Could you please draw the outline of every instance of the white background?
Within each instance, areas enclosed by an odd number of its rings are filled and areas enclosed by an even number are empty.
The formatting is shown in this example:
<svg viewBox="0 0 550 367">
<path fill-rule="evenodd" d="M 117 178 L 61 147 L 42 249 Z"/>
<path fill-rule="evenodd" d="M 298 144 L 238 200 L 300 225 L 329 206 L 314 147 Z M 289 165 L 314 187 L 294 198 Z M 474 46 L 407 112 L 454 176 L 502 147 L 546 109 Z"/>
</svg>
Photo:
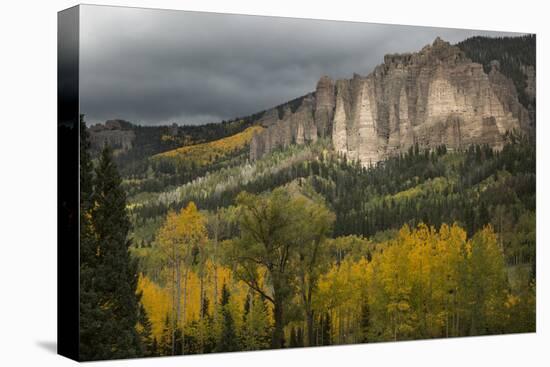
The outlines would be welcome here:
<svg viewBox="0 0 550 367">
<path fill-rule="evenodd" d="M 0 366 L 66 366 L 76 363 L 55 354 L 56 328 L 56 29 L 57 11 L 75 5 L 74 1 L 55 0 L 29 1 L 7 0 L 0 7 L 0 273 Z M 395 0 L 374 2 L 338 0 L 323 4 L 321 0 L 307 2 L 275 0 L 261 1 L 220 0 L 194 1 L 158 1 L 96 1 L 97 4 L 121 5 L 326 19 L 512 31 L 537 33 L 537 131 L 537 259 L 538 301 L 536 334 L 334 347 L 268 352 L 255 352 L 109 362 L 98 362 L 103 366 L 271 366 L 377 365 L 390 366 L 537 366 L 550 364 L 548 256 L 548 213 L 550 196 L 546 195 L 549 173 L 544 168 L 550 161 L 549 126 L 547 108 L 544 104 L 548 99 L 549 25 L 550 19 L 544 1 L 465 0 L 445 1 Z"/>
</svg>

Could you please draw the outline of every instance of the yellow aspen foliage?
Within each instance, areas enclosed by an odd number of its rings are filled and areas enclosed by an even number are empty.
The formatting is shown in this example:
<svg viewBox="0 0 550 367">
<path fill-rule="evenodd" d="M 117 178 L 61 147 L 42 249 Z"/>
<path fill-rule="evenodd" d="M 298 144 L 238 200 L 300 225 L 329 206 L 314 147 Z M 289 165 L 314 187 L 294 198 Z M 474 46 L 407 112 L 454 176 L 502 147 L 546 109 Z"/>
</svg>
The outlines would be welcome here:
<svg viewBox="0 0 550 367">
<path fill-rule="evenodd" d="M 170 313 L 173 326 L 181 327 L 186 324 L 187 317 L 193 317 L 196 310 L 196 304 L 189 301 L 193 294 L 189 294 L 197 287 L 189 287 L 189 283 L 196 283 L 194 272 L 200 269 L 204 264 L 204 248 L 207 242 L 206 219 L 198 210 L 195 203 L 191 202 L 178 213 L 173 211 L 169 212 L 163 225 L 160 229 L 157 236 L 157 247 L 169 270 L 168 281 L 171 289 L 172 309 Z M 203 304 L 199 301 L 198 306 L 200 311 Z M 182 346 L 184 342 L 182 337 Z"/>
<path fill-rule="evenodd" d="M 172 290 L 170 283 L 163 287 L 157 284 L 141 273 L 138 283 L 138 291 L 142 293 L 142 302 L 148 314 L 153 327 L 153 334 L 157 339 L 161 337 L 166 315 L 171 314 L 173 309 Z M 242 319 L 242 313 L 246 296 L 248 292 L 248 287 L 243 282 L 239 282 L 234 279 L 232 272 L 229 268 L 218 266 L 214 268 L 210 262 L 207 265 L 207 275 L 204 284 L 203 292 L 208 299 L 208 314 L 213 315 L 216 311 L 214 291 L 216 288 L 211 280 L 215 279 L 213 272 L 215 268 L 217 272 L 217 278 L 220 284 L 217 288 L 218 292 L 217 299 L 221 297 L 222 284 L 226 284 L 230 286 L 232 294 L 230 301 L 230 309 L 238 327 Z M 186 294 L 181 293 L 180 300 L 180 304 L 183 304 L 184 297 L 187 297 L 187 305 L 184 318 L 186 325 L 200 318 L 200 279 L 198 274 L 194 271 L 188 272 L 188 286 L 186 290 Z"/>
<path fill-rule="evenodd" d="M 493 229 L 489 226 L 478 232 L 471 240 L 467 239 L 466 232 L 455 223 L 451 226 L 444 224 L 438 229 L 420 223 L 414 230 L 406 226 L 402 227 L 395 240 L 382 244 L 369 266 L 367 290 L 372 324 L 371 333 L 379 340 L 394 340 L 482 334 L 498 332 L 502 324 L 501 319 L 506 300 L 506 284 L 504 274 L 504 264 L 502 252 L 498 246 Z M 514 304 L 514 299 L 507 299 L 510 305 Z"/>
<path fill-rule="evenodd" d="M 330 240 L 325 244 L 334 256 L 319 275 L 313 295 L 311 306 L 314 324 L 313 342 L 319 343 L 322 330 L 326 328 L 331 343 L 338 344 L 377 341 L 448 337 L 497 333 L 507 330 L 521 331 L 534 328 L 534 286 L 520 294 L 512 293 L 507 285 L 503 255 L 492 227 L 487 226 L 469 239 L 465 230 L 456 224 L 443 224 L 439 229 L 423 224 L 412 228 L 405 224 L 392 239 L 376 244 L 360 237 L 348 236 Z M 205 342 L 205 332 L 217 339 L 222 329 L 220 302 L 223 284 L 232 294 L 224 309 L 229 311 L 240 337 L 249 344 L 243 348 L 263 348 L 269 345 L 270 328 L 275 324 L 273 305 L 252 292 L 249 285 L 240 279 L 224 258 L 224 248 L 231 245 L 228 241 L 216 242 L 207 240 L 204 218 L 194 204 L 190 204 L 178 213 L 170 212 L 158 234 L 159 250 L 165 253 L 165 267 L 161 274 L 162 287 L 141 274 L 139 281 L 139 290 L 142 294 L 142 301 L 153 325 L 153 335 L 160 339 L 167 315 L 189 334 Z M 299 318 L 303 314 L 298 308 L 288 310 L 294 319 L 287 325 L 285 333 L 288 338 L 296 329 L 307 330 L 305 318 Z M 269 290 L 269 276 L 266 269 L 258 269 L 255 278 L 257 287 Z M 301 293 L 297 292 L 288 301 L 295 305 L 302 305 Z M 179 319 L 176 312 L 178 304 L 183 305 Z M 171 265 L 179 262 L 181 267 L 179 271 Z M 204 321 L 205 312 L 211 321 Z M 256 335 L 255 326 L 261 329 Z"/>
<path fill-rule="evenodd" d="M 263 130 L 263 127 L 256 125 L 248 128 L 241 132 L 228 137 L 205 143 L 186 146 L 158 154 L 153 156 L 153 160 L 166 159 L 175 160 L 181 162 L 187 162 L 196 164 L 198 166 L 206 165 L 226 156 L 232 152 L 243 148 L 249 144 L 255 134 Z"/>
<path fill-rule="evenodd" d="M 329 271 L 319 279 L 318 289 L 314 297 L 314 309 L 318 315 L 328 312 L 332 314 L 333 338 L 337 343 L 350 343 L 357 342 L 359 337 L 356 328 L 361 312 L 361 306 L 368 277 L 368 261 L 363 257 L 357 260 L 350 257 L 345 259 L 339 264 L 333 264 Z"/>
<path fill-rule="evenodd" d="M 142 295 L 141 301 L 144 306 L 147 313 L 152 324 L 152 328 L 153 336 L 159 340 L 162 334 L 163 325 L 166 316 L 170 311 L 172 307 L 172 303 L 169 290 L 161 287 L 142 274 L 140 274 L 138 282 L 138 290 Z"/>
</svg>

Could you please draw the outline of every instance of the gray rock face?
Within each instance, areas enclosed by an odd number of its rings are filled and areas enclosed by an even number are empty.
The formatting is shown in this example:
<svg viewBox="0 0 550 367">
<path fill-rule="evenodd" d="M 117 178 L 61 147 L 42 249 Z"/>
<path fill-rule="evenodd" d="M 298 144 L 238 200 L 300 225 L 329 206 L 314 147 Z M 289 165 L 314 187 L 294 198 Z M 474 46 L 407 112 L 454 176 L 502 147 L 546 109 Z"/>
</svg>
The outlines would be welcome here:
<svg viewBox="0 0 550 367">
<path fill-rule="evenodd" d="M 525 74 L 527 78 L 525 91 L 527 95 L 531 100 L 535 99 L 536 95 L 536 77 L 535 68 L 532 66 L 523 66 L 522 69 L 523 73 Z"/>
<path fill-rule="evenodd" d="M 528 98 L 528 109 L 530 125 L 532 135 L 533 137 L 536 129 L 534 125 L 536 118 L 536 74 L 534 66 L 525 66 L 521 68 L 526 77 L 526 84 L 525 92 Z"/>
<path fill-rule="evenodd" d="M 302 144 L 316 141 L 320 137 L 330 137 L 332 133 L 332 125 L 335 103 L 335 86 L 333 81 L 325 75 L 319 81 L 315 92 L 305 95 L 298 103 L 298 107 L 293 111 L 289 103 L 266 111 L 258 123 L 267 129 L 253 137 L 250 147 L 250 158 L 254 160 L 271 151 L 278 148 L 283 148 L 291 144 Z"/>
<path fill-rule="evenodd" d="M 352 79 L 333 81 L 326 77 L 321 78 L 315 92 L 305 97 L 296 112 L 286 109 L 282 118 L 267 111 L 261 124 L 269 128 L 255 137 L 251 149 L 251 158 L 256 159 L 275 148 L 293 143 L 301 144 L 327 135 L 331 138 L 334 150 L 352 159 L 361 161 L 363 165 L 371 165 L 389 156 L 405 151 L 417 142 L 421 147 L 432 148 L 445 143 L 449 149 L 456 149 L 475 143 L 486 143 L 495 148 L 501 148 L 503 134 L 510 130 L 529 130 L 529 115 L 526 109 L 519 103 L 517 93 L 511 80 L 502 75 L 495 64 L 489 74 L 484 73 L 482 66 L 466 58 L 459 48 L 437 38 L 432 45 L 425 46 L 421 51 L 409 54 L 392 54 L 384 56 L 384 63 L 378 66 L 367 76 L 354 75 Z"/>
<path fill-rule="evenodd" d="M 334 82 L 327 76 L 323 76 L 318 82 L 315 94 L 314 115 L 315 123 L 319 136 L 323 137 L 331 135 L 333 112 L 334 114 L 335 101 L 334 97 L 335 89 Z"/>
<path fill-rule="evenodd" d="M 116 150 L 128 151 L 132 148 L 135 138 L 135 134 L 133 130 L 130 130 L 131 126 L 129 122 L 122 120 L 109 120 L 104 124 L 99 124 L 92 126 L 88 129 L 89 131 L 91 147 L 93 150 L 100 151 L 106 144 L 112 147 Z"/>
<path fill-rule="evenodd" d="M 314 115 L 316 99 L 312 92 L 302 98 L 297 109 L 293 112 L 289 105 L 285 105 L 275 108 L 266 111 L 262 117 L 258 122 L 266 129 L 252 138 L 250 146 L 250 159 L 254 160 L 271 151 L 278 148 L 283 148 L 293 144 L 302 144 L 316 141 L 318 137 L 318 127 Z M 282 113 L 278 110 L 282 110 Z"/>
</svg>

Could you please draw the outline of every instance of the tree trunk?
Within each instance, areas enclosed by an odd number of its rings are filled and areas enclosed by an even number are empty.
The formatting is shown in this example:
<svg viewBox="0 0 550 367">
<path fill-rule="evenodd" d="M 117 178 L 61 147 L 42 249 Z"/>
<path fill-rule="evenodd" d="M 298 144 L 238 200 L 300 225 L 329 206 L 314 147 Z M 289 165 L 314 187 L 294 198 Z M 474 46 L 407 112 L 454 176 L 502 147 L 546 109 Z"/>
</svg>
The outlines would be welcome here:
<svg viewBox="0 0 550 367">
<path fill-rule="evenodd" d="M 334 322 L 333 323 L 337 322 L 338 324 L 338 329 L 337 327 L 338 333 L 338 340 L 337 338 L 338 344 L 342 344 L 343 342 L 343 326 L 342 313 L 341 306 L 339 306 L 336 312 L 336 317 L 330 319 Z"/>
<path fill-rule="evenodd" d="M 172 270 L 172 306 L 173 304 L 172 311 L 172 319 L 171 317 L 172 325 L 171 351 L 172 355 L 176 354 L 175 353 L 175 332 L 177 324 L 176 318 L 177 314 L 176 297 L 176 285 L 175 264 Z"/>
<path fill-rule="evenodd" d="M 204 270 L 205 269 L 201 270 L 200 279 L 200 318 L 201 322 L 200 333 L 200 352 L 203 353 L 204 351 L 204 337 L 203 333 L 204 325 L 204 276 Z"/>
<path fill-rule="evenodd" d="M 184 350 L 185 334 L 184 330 L 185 326 L 185 316 L 187 301 L 187 291 L 188 275 L 189 269 L 190 268 L 186 267 L 184 276 L 183 303 L 183 312 L 181 320 L 182 320 L 181 342 L 182 350 L 182 354 L 184 354 Z"/>
<path fill-rule="evenodd" d="M 218 296 L 218 276 L 217 272 L 218 250 L 218 234 L 219 226 L 218 217 L 216 216 L 215 228 L 214 233 L 214 259 L 213 263 L 214 281 L 214 300 L 213 298 L 214 306 L 214 313 L 217 314 Z"/>
<path fill-rule="evenodd" d="M 456 321 L 456 336 L 461 336 L 460 333 L 460 314 L 457 310 Z"/>
<path fill-rule="evenodd" d="M 277 349 L 282 348 L 284 344 L 284 319 L 283 321 L 284 314 L 283 305 L 281 301 L 276 300 L 274 304 L 274 319 L 275 323 L 272 338 L 272 348 Z"/>
<path fill-rule="evenodd" d="M 181 277 L 180 266 L 179 263 L 176 267 L 176 327 L 179 327 L 180 322 L 181 318 L 181 307 L 180 303 L 181 297 Z"/>
<path fill-rule="evenodd" d="M 306 312 L 307 332 L 307 346 L 314 346 L 315 344 L 314 323 L 314 312 L 313 310 L 309 310 L 307 311 Z"/>
<path fill-rule="evenodd" d="M 179 323 L 181 311 L 180 303 L 181 295 L 181 283 L 180 264 L 178 260 L 175 264 L 175 279 L 176 291 L 175 314 L 175 319 L 174 326 L 172 332 L 172 355 L 175 355 L 176 350 L 175 345 L 175 340 L 176 330 L 179 326 Z"/>
<path fill-rule="evenodd" d="M 204 317 L 204 276 L 202 271 L 201 270 L 200 279 L 200 319 L 202 320 Z"/>
</svg>

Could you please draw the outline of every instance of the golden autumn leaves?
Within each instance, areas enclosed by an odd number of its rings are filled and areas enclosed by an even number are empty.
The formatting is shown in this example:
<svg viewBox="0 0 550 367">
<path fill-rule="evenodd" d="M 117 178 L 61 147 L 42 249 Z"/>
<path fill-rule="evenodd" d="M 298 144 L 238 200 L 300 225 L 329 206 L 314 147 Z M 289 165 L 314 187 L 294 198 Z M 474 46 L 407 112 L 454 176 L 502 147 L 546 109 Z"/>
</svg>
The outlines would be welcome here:
<svg viewBox="0 0 550 367">
<path fill-rule="evenodd" d="M 322 203 L 279 189 L 268 195 L 243 194 L 238 198 L 240 236 L 223 244 L 223 251 L 213 252 L 212 239 L 208 238 L 205 217 L 192 202 L 178 213 L 170 212 L 158 233 L 158 247 L 167 271 L 164 288 L 142 276 L 140 283 L 144 303 L 151 318 L 155 335 L 160 334 L 166 313 L 170 314 L 175 325 L 185 328 L 190 322 L 199 320 L 207 296 L 211 302 L 207 306 L 213 313 L 223 284 L 231 290 L 230 310 L 237 328 L 243 327 L 243 314 L 247 297 L 254 293 L 268 305 L 268 314 L 261 322 L 271 324 L 273 333 L 271 347 L 283 347 L 294 327 L 304 331 L 305 345 L 318 345 L 320 320 L 329 322 L 330 343 L 336 344 L 491 334 L 512 330 L 527 331 L 534 327 L 534 290 L 512 295 L 500 246 L 492 228 L 487 226 L 470 238 L 460 226 L 443 224 L 439 229 L 422 224 L 413 229 L 406 225 L 390 239 L 375 243 L 356 235 L 329 239 L 333 216 Z"/>
<path fill-rule="evenodd" d="M 255 134 L 263 130 L 261 126 L 256 125 L 250 127 L 239 133 L 220 139 L 205 143 L 185 146 L 152 156 L 155 159 L 171 159 L 182 162 L 194 163 L 198 166 L 207 165 L 235 151 L 243 148 L 248 145 Z"/>
</svg>

